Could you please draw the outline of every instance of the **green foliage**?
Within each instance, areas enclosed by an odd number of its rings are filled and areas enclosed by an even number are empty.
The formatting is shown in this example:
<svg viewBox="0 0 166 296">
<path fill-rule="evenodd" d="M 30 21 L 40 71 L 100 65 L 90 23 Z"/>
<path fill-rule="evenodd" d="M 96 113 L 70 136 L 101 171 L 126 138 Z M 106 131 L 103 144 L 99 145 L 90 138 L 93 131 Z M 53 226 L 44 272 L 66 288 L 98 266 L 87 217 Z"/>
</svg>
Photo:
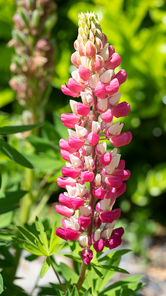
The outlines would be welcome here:
<svg viewBox="0 0 166 296">
<path fill-rule="evenodd" d="M 20 191 L 11 192 L 7 192 L 6 191 L 5 196 L 4 196 L 0 198 L 0 215 L 5 213 L 10 212 L 14 210 L 19 207 L 19 205 L 18 203 L 21 198 L 27 193 L 26 191 L 22 191 L 18 190 Z"/>
<path fill-rule="evenodd" d="M 18 226 L 18 229 L 21 234 L 24 238 L 24 239 L 17 237 L 12 238 L 18 243 L 26 250 L 31 253 L 38 256 L 47 256 L 47 257 L 41 268 L 40 277 L 43 278 L 43 277 L 49 269 L 51 262 L 50 256 L 51 256 L 59 251 L 64 245 L 64 243 L 62 243 L 60 238 L 55 234 L 56 226 L 56 221 L 53 227 L 51 235 L 50 240 L 48 240 L 43 223 L 36 216 L 35 226 L 34 230 L 34 225 L 28 227 L 29 229 L 23 228 L 25 227 Z"/>
<path fill-rule="evenodd" d="M 3 279 L 1 273 L 0 275 L 0 293 L 1 295 L 4 290 L 3 287 Z"/>
</svg>

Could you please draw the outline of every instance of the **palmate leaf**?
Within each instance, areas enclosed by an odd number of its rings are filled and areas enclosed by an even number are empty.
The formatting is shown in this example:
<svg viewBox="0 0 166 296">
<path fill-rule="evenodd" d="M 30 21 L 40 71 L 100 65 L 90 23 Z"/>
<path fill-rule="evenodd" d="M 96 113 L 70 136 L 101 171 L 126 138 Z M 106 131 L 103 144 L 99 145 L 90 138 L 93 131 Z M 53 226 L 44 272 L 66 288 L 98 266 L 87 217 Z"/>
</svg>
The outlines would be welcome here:
<svg viewBox="0 0 166 296">
<path fill-rule="evenodd" d="M 33 169 L 33 165 L 21 154 L 15 149 L 6 142 L 4 140 L 0 139 L 0 151 L 12 160 L 21 165 L 28 168 Z"/>
<path fill-rule="evenodd" d="M 13 238 L 13 240 L 22 245 L 23 248 L 29 252 L 35 255 L 41 256 L 45 256 L 46 255 L 42 253 L 39 249 L 39 248 L 34 246 L 33 244 L 29 243 L 22 239 L 18 238 Z"/>
<path fill-rule="evenodd" d="M 41 126 L 42 125 L 21 125 L 23 126 L 19 125 L 21 126 L 8 126 L 0 127 L 0 134 L 2 135 L 6 135 L 18 133 L 28 131 Z"/>
</svg>

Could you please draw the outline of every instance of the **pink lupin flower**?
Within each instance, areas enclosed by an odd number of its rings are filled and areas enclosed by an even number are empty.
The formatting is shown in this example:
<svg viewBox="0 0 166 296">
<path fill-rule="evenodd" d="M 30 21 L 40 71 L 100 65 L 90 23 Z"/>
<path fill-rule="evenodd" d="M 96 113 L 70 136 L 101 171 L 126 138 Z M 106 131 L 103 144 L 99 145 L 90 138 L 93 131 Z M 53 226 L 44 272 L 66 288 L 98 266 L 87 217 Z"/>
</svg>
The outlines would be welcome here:
<svg viewBox="0 0 166 296">
<path fill-rule="evenodd" d="M 68 128 L 69 136 L 68 140 L 60 140 L 61 155 L 67 161 L 66 166 L 62 168 L 62 174 L 67 177 L 57 177 L 57 184 L 68 191 L 59 195 L 59 201 L 62 205 L 55 205 L 56 211 L 68 219 L 62 219 L 63 228 L 57 228 L 57 235 L 65 240 L 77 240 L 82 249 L 81 254 L 81 258 L 86 265 L 90 264 L 93 257 L 93 252 L 90 247 L 97 252 L 101 252 L 105 246 L 111 249 L 120 245 L 123 232 L 123 228 L 114 229 L 117 220 L 121 213 L 121 209 L 113 209 L 114 203 L 119 196 L 125 192 L 126 188 L 124 181 L 128 180 L 130 176 L 130 171 L 125 169 L 125 160 L 120 160 L 121 156 L 117 151 L 117 148 L 129 144 L 132 138 L 131 132 L 126 132 L 122 133 L 123 123 L 117 122 L 113 119 L 129 115 L 130 109 L 130 105 L 126 102 L 119 103 L 121 96 L 119 92 L 119 86 L 124 83 L 127 77 L 125 70 L 121 70 L 117 73 L 115 68 L 120 66 L 121 58 L 112 45 L 107 44 L 107 35 L 103 34 L 97 17 L 94 13 L 79 14 L 79 32 L 78 37 L 74 44 L 75 52 L 71 55 L 71 60 L 73 64 L 77 69 L 72 72 L 72 76 L 66 85 L 62 86 L 62 93 L 75 97 L 81 96 L 82 103 L 70 99 L 70 104 L 73 114 L 62 114 L 61 119 L 64 125 Z M 106 139 L 115 147 L 111 152 L 107 152 Z M 99 230 L 102 222 L 103 230 Z M 88 187 L 86 183 L 90 183 Z"/>
</svg>

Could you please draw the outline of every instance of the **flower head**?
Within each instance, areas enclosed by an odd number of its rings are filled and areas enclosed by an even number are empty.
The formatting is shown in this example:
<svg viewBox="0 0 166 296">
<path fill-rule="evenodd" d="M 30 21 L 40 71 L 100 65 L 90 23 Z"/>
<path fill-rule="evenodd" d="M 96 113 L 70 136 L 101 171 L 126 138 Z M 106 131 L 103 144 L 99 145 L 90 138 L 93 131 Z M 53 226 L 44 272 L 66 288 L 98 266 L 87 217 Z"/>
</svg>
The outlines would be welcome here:
<svg viewBox="0 0 166 296">
<path fill-rule="evenodd" d="M 82 248 L 81 257 L 84 263 L 88 265 L 93 257 L 93 252 L 90 248 L 92 243 L 93 247 L 97 252 L 101 252 L 105 246 L 111 249 L 116 247 L 121 244 L 122 228 L 114 230 L 115 224 L 121 213 L 121 209 L 112 209 L 117 197 L 124 193 L 126 186 L 123 181 L 127 180 L 130 176 L 130 172 L 125 169 L 125 162 L 120 160 L 121 156 L 118 152 L 116 147 L 121 147 L 131 142 L 132 136 L 130 132 L 121 133 L 124 124 L 119 122 L 114 123 L 114 117 L 119 118 L 123 116 L 127 116 L 130 110 L 129 104 L 125 102 L 119 103 L 121 94 L 118 93 L 119 87 L 127 78 L 125 70 L 121 70 L 115 74 L 116 68 L 121 64 L 121 59 L 118 53 L 115 53 L 114 47 L 107 42 L 107 36 L 103 34 L 97 17 L 95 13 L 81 13 L 79 16 L 79 22 L 78 37 L 74 44 L 75 52 L 71 58 L 72 63 L 76 66 L 77 70 L 75 70 L 68 82 L 67 86 L 62 86 L 62 92 L 70 96 L 76 97 L 81 96 L 82 104 L 72 100 L 70 102 L 73 114 L 62 114 L 61 118 L 64 125 L 76 130 L 69 130 L 69 137 L 68 141 L 60 140 L 60 146 L 66 153 L 61 154 L 63 158 L 68 160 L 67 166 L 62 168 L 62 172 L 67 178 L 58 178 L 58 183 L 62 188 L 67 188 L 69 183 L 74 188 L 81 186 L 82 191 L 76 190 L 76 194 L 72 197 L 65 191 L 60 200 L 62 206 L 56 205 L 57 212 L 66 216 L 70 224 L 70 240 L 77 240 Z M 56 232 L 62 238 L 67 239 L 68 228 L 61 229 Z M 76 219 L 80 227 L 76 229 L 70 221 L 77 210 L 78 211 Z M 109 140 L 113 147 L 112 151 L 107 152 L 107 147 L 106 140 Z M 86 189 L 86 182 L 90 182 L 90 190 Z"/>
</svg>

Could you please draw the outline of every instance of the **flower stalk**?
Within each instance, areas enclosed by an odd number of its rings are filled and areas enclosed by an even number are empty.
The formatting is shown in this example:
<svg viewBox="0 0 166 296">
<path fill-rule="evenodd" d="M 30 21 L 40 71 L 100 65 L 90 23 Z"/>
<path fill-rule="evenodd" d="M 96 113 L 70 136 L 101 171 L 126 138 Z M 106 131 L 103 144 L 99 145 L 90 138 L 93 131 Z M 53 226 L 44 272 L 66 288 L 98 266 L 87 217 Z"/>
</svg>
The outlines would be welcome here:
<svg viewBox="0 0 166 296">
<path fill-rule="evenodd" d="M 36 123 L 41 123 L 44 118 L 44 108 L 50 94 L 51 89 L 49 84 L 54 72 L 54 61 L 53 57 L 54 51 L 54 47 L 50 38 L 51 31 L 56 21 L 56 4 L 51 0 L 35 0 L 29 1 L 19 0 L 15 0 L 16 4 L 16 13 L 13 18 L 14 23 L 14 27 L 12 31 L 12 39 L 7 45 L 14 47 L 15 53 L 12 59 L 10 69 L 13 74 L 13 76 L 9 82 L 11 88 L 16 92 L 16 96 L 20 105 L 21 105 L 29 111 L 31 115 L 30 120 L 29 118 L 31 124 Z"/>
<path fill-rule="evenodd" d="M 58 177 L 57 181 L 58 185 L 67 190 L 59 195 L 59 203 L 55 207 L 56 211 L 61 215 L 67 217 L 62 219 L 62 228 L 57 228 L 56 233 L 61 239 L 74 241 L 77 240 L 82 249 L 81 254 L 82 261 L 83 261 L 77 286 L 78 291 L 79 290 L 85 278 L 86 266 L 89 265 L 93 257 L 93 249 L 97 252 L 102 252 L 105 246 L 111 249 L 115 248 L 121 244 L 124 231 L 122 227 L 114 229 L 117 220 L 121 213 L 121 209 L 113 209 L 116 198 L 123 194 L 127 188 L 124 182 L 130 178 L 130 171 L 125 169 L 125 160 L 120 160 L 121 156 L 118 152 L 117 148 L 129 144 L 132 138 L 131 131 L 121 133 L 124 123 L 114 122 L 114 118 L 118 118 L 129 115 L 130 109 L 130 105 L 126 102 L 119 102 L 121 95 L 119 92 L 120 85 L 125 82 L 127 76 L 125 70 L 115 71 L 122 61 L 119 54 L 115 52 L 114 47 L 107 42 L 107 36 L 103 34 L 97 17 L 95 13 L 81 13 L 79 16 L 79 26 L 77 39 L 74 43 L 75 52 L 71 55 L 71 62 L 78 69 L 72 72 L 72 78 L 69 79 L 67 85 L 62 85 L 62 93 L 76 98 L 81 96 L 82 103 L 70 99 L 70 104 L 73 114 L 61 114 L 62 123 L 68 128 L 69 136 L 68 141 L 60 139 L 61 156 L 67 161 L 66 166 L 62 168 L 62 173 L 65 177 Z M 107 152 L 107 148 L 108 142 L 112 150 Z"/>
</svg>

